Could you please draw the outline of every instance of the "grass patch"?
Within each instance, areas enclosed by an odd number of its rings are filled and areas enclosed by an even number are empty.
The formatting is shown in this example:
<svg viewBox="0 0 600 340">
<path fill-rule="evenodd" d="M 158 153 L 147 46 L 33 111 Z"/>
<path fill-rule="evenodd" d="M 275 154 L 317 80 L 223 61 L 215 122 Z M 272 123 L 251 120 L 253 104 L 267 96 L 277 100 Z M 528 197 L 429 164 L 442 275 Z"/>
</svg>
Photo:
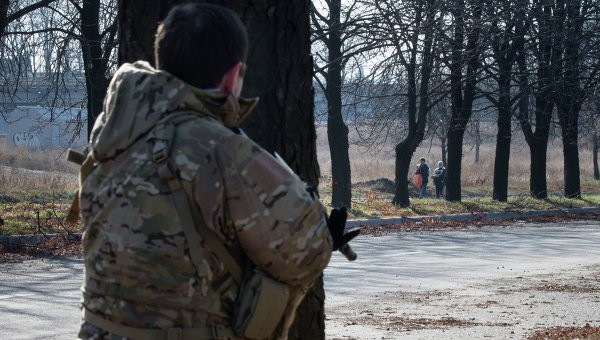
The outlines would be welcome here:
<svg viewBox="0 0 600 340">
<path fill-rule="evenodd" d="M 14 192 L 9 196 L 4 194 L 1 198 L 0 215 L 4 221 L 4 224 L 0 226 L 0 235 L 25 234 L 30 234 L 41 233 L 48 234 L 62 232 L 80 232 L 82 228 L 78 225 L 74 226 L 66 226 L 63 221 L 69 211 L 72 200 L 72 195 L 68 192 L 56 192 L 36 192 L 32 193 L 24 192 Z"/>
<path fill-rule="evenodd" d="M 551 196 L 547 199 L 537 199 L 527 196 L 518 196 L 510 197 L 507 202 L 501 202 L 494 200 L 490 197 L 471 197 L 463 199 L 462 202 L 449 202 L 442 199 L 427 198 L 410 200 L 410 205 L 407 209 L 392 205 L 392 196 L 379 193 L 372 192 L 363 199 L 354 199 L 352 208 L 349 212 L 349 218 L 392 217 L 420 216 L 450 214 L 468 213 L 514 211 L 543 210 L 572 208 L 596 206 L 600 206 L 600 195 L 586 195 L 581 199 L 570 199 L 558 196 Z M 330 200 L 324 198 L 328 205 Z"/>
</svg>

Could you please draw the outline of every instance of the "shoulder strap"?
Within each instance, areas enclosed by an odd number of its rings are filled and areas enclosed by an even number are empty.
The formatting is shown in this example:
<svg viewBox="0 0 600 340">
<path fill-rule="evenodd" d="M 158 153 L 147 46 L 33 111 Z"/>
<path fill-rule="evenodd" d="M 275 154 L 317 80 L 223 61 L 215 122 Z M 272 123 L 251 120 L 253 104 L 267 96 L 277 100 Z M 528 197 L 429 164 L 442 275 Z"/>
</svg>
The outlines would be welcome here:
<svg viewBox="0 0 600 340">
<path fill-rule="evenodd" d="M 201 213 L 200 207 L 190 202 L 190 198 L 184 187 L 184 183 L 174 174 L 174 167 L 170 159 L 171 144 L 175 134 L 175 126 L 171 121 L 171 116 L 159 122 L 145 140 L 150 144 L 153 160 L 157 164 L 160 177 L 167 182 L 171 191 L 175 205 L 180 216 L 183 230 L 188 240 L 191 260 L 198 269 L 201 259 L 202 259 L 198 245 L 203 241 L 198 237 L 200 234 L 208 246 L 218 257 L 224 264 L 226 268 L 232 276 L 236 283 L 240 284 L 243 277 L 243 272 L 241 267 L 237 263 L 222 241 L 216 236 L 215 232 L 209 229 Z"/>
</svg>

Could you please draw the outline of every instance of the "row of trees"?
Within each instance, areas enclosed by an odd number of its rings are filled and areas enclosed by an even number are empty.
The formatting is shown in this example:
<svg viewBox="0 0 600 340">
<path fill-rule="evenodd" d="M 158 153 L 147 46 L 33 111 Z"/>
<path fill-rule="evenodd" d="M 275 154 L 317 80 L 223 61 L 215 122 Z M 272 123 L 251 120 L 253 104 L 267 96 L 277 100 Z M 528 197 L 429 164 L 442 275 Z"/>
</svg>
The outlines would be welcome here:
<svg viewBox="0 0 600 340">
<path fill-rule="evenodd" d="M 547 198 L 546 167 L 549 133 L 554 116 L 560 125 L 564 157 L 564 192 L 566 197 L 580 197 L 579 134 L 583 114 L 590 116 L 590 121 L 596 121 L 599 115 L 593 105 L 600 71 L 600 53 L 598 49 L 600 2 L 589 0 L 454 0 L 450 1 L 432 0 L 371 1 L 357 0 L 345 3 L 315 0 L 313 23 L 318 84 L 322 86 L 328 102 L 328 135 L 332 156 L 333 204 L 349 206 L 352 198 L 348 188 L 351 178 L 347 157 L 348 127 L 340 106 L 355 117 L 366 115 L 355 127 L 373 141 L 391 137 L 395 139 L 396 177 L 396 190 L 393 203 L 403 206 L 409 206 L 407 178 L 413 153 L 428 134 L 441 134 L 442 140 L 447 142 L 447 201 L 461 201 L 461 165 L 465 132 L 476 108 L 493 109 L 497 120 L 497 130 L 493 198 L 505 202 L 508 195 L 508 176 L 513 122 L 517 122 L 531 151 L 530 190 L 532 197 Z M 348 100 L 342 104 L 339 93 Z"/>
</svg>

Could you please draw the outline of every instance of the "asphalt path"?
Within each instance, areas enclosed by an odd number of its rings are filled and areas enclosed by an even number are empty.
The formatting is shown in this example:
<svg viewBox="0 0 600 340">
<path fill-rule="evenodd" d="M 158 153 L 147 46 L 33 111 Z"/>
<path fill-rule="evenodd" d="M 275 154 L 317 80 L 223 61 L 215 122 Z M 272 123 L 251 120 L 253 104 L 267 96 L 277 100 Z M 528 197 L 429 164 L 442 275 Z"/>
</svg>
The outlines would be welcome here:
<svg viewBox="0 0 600 340">
<path fill-rule="evenodd" d="M 515 224 L 503 227 L 485 227 L 467 230 L 412 232 L 400 232 L 379 236 L 361 236 L 351 243 L 359 258 L 354 262 L 349 262 L 339 254 L 335 254 L 330 265 L 325 272 L 327 327 L 328 338 L 362 338 L 360 328 L 380 339 L 390 335 L 374 327 L 355 324 L 354 330 L 343 321 L 349 314 L 340 313 L 341 308 L 351 311 L 353 304 L 387 294 L 402 292 L 459 291 L 473 293 L 481 283 L 499 279 L 576 271 L 583 266 L 600 264 L 600 221 L 576 221 L 551 224 Z M 0 330 L 2 339 L 75 339 L 80 321 L 79 300 L 83 271 L 81 259 L 39 259 L 13 263 L 0 263 Z M 600 313 L 600 306 L 592 313 Z M 387 338 L 397 338 L 397 334 Z"/>
</svg>

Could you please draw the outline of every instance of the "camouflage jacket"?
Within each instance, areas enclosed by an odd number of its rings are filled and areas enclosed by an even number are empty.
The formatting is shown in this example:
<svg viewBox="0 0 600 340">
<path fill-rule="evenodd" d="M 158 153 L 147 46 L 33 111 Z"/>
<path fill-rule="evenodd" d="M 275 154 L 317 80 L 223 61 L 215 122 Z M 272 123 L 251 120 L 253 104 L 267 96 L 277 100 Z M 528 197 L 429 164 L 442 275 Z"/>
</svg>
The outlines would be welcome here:
<svg viewBox="0 0 600 340">
<path fill-rule="evenodd" d="M 274 278 L 293 286 L 307 286 L 322 273 L 331 256 L 332 242 L 326 223 L 324 206 L 307 193 L 302 182 L 250 139 L 231 130 L 250 112 L 257 100 L 239 100 L 221 93 L 201 90 L 190 86 L 166 72 L 156 70 L 144 62 L 123 65 L 114 75 L 105 100 L 103 113 L 96 120 L 91 137 L 91 150 L 96 166 L 82 184 L 80 191 L 81 211 L 85 229 L 83 240 L 85 275 L 82 307 L 117 323 L 140 328 L 198 327 L 208 324 L 227 324 L 237 290 L 222 262 L 210 250 L 210 245 L 188 244 L 167 184 L 159 176 L 145 137 L 159 120 L 174 112 L 189 111 L 189 119 L 177 126 L 171 153 L 177 176 L 190 184 L 194 203 L 200 208 L 206 224 L 242 263 L 246 257 Z M 190 259 L 188 247 L 200 247 L 205 258 L 201 268 L 196 270 Z"/>
</svg>

